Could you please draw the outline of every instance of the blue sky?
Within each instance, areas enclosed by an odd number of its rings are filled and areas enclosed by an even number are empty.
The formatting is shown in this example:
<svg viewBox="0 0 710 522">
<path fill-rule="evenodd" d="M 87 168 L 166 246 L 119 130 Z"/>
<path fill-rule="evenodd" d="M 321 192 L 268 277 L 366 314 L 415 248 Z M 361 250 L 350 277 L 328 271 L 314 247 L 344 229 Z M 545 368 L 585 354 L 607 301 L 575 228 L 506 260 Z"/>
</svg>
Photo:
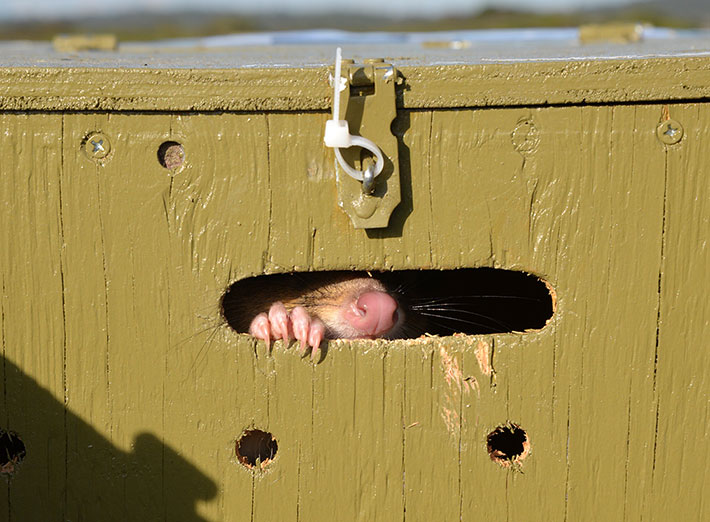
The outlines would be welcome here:
<svg viewBox="0 0 710 522">
<path fill-rule="evenodd" d="M 0 0 L 0 19 L 14 19 L 71 18 L 111 14 L 115 12 L 136 11 L 148 9 L 152 11 L 167 11 L 194 8 L 212 9 L 232 13 L 294 12 L 299 13 L 333 12 L 338 3 L 331 0 L 199 0 L 125 0 Z M 460 13 L 467 13 L 487 7 L 517 7 L 538 10 L 565 10 L 579 8 L 590 8 L 605 5 L 621 5 L 631 3 L 632 0 L 427 0 L 423 1 L 409 0 L 355 0 L 350 11 L 354 9 L 397 16 L 433 16 Z"/>
</svg>

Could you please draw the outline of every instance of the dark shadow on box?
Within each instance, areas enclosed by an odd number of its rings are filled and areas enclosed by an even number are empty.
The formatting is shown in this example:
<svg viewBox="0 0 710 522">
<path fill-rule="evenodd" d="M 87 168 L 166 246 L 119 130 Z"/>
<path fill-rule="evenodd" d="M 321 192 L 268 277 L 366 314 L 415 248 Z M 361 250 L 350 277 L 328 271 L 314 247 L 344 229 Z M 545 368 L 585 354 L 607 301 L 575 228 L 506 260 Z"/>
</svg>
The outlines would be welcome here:
<svg viewBox="0 0 710 522">
<path fill-rule="evenodd" d="M 127 521 L 160 520 L 202 522 L 206 520 L 196 513 L 196 502 L 210 500 L 217 495 L 217 485 L 151 433 L 143 433 L 137 436 L 132 445 L 132 453 L 116 447 L 91 426 L 69 411 L 46 390 L 9 360 L 0 357 L 0 371 L 4 370 L 5 400 L 0 403 L 0 428 L 16 433 L 24 443 L 27 452 L 24 460 L 7 480 L 7 506 L 0 506 L 0 520 L 7 516 L 10 521 L 38 520 L 39 515 L 51 516 L 50 520 Z"/>
<path fill-rule="evenodd" d="M 406 132 L 410 127 L 410 112 L 400 110 L 391 125 L 392 131 L 397 139 L 398 146 L 400 185 L 401 189 L 401 201 L 391 215 L 388 227 L 380 229 L 366 229 L 367 236 L 371 239 L 393 237 L 401 237 L 403 232 L 404 223 L 413 210 L 413 203 L 412 182 L 410 152 L 409 148 L 404 141 L 404 136 Z"/>
</svg>

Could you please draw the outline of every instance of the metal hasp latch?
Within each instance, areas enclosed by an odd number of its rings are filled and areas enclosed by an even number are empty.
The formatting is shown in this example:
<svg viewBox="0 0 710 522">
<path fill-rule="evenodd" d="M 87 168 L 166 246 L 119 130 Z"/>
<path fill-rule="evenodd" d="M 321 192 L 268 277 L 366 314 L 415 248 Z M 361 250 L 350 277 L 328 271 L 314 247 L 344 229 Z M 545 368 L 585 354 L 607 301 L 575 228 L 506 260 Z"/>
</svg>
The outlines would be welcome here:
<svg viewBox="0 0 710 522">
<path fill-rule="evenodd" d="M 342 74 L 339 48 L 336 60 L 336 73 L 333 77 L 334 92 L 333 109 L 333 119 L 328 121 L 325 139 L 326 145 L 334 148 L 336 156 L 336 179 L 339 204 L 351 219 L 355 228 L 385 228 L 395 207 L 401 202 L 401 196 L 397 140 L 391 131 L 391 124 L 396 116 L 395 95 L 395 86 L 397 82 L 397 71 L 382 59 L 368 59 L 362 64 L 356 64 L 351 60 L 342 60 Z"/>
</svg>

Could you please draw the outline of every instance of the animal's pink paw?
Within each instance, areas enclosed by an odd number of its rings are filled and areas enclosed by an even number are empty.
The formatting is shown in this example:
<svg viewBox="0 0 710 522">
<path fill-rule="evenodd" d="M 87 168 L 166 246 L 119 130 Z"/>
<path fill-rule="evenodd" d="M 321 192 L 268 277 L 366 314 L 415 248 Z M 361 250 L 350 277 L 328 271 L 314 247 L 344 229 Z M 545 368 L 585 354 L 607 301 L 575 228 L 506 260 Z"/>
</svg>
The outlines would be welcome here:
<svg viewBox="0 0 710 522">
<path fill-rule="evenodd" d="M 277 340 L 282 338 L 287 345 L 293 337 L 300 342 L 301 350 L 304 354 L 309 345 L 312 349 L 312 357 L 313 359 L 324 337 L 325 329 L 324 324 L 318 318 L 311 318 L 303 307 L 296 307 L 289 313 L 282 302 L 275 302 L 270 308 L 268 313 L 261 313 L 252 320 L 249 331 L 252 336 L 264 340 L 269 348 L 272 339 Z"/>
</svg>

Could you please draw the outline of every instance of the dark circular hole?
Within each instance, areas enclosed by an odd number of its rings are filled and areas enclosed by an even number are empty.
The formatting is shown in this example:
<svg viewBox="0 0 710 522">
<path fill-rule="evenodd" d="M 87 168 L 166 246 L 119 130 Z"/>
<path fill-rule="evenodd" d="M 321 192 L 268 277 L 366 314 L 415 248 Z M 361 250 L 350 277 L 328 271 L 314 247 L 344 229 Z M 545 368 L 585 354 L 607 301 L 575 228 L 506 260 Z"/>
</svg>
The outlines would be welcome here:
<svg viewBox="0 0 710 522">
<path fill-rule="evenodd" d="M 498 427 L 489 434 L 487 438 L 487 450 L 492 460 L 505 467 L 509 466 L 513 463 L 520 463 L 526 458 L 530 451 L 530 444 L 526 432 L 519 426 L 513 423 L 509 423 Z"/>
<path fill-rule="evenodd" d="M 236 456 L 240 463 L 250 469 L 259 468 L 264 470 L 275 457 L 278 447 L 276 440 L 270 433 L 256 429 L 245 431 L 236 443 Z"/>
<path fill-rule="evenodd" d="M 173 141 L 168 141 L 161 144 L 157 154 L 160 165 L 169 170 L 177 170 L 183 165 L 185 157 L 184 149 L 181 144 Z"/>
<path fill-rule="evenodd" d="M 26 449 L 24 444 L 18 435 L 11 431 L 6 431 L 0 428 L 0 474 L 10 475 L 14 473 L 17 467 L 22 461 L 26 454 Z"/>
</svg>

